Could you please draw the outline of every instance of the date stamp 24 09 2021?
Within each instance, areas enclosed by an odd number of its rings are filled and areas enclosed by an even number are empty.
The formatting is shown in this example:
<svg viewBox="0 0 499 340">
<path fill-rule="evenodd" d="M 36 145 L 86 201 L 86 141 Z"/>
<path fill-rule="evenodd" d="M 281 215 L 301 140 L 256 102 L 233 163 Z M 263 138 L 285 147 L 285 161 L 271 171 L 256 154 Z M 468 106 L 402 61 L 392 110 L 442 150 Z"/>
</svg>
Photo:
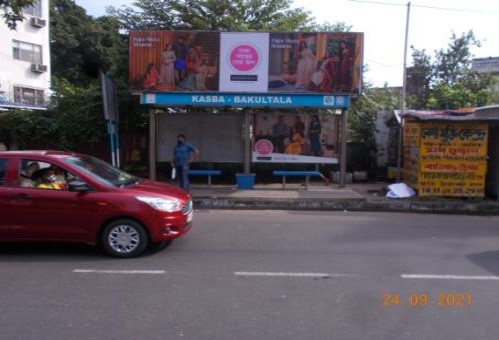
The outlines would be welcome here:
<svg viewBox="0 0 499 340">
<path fill-rule="evenodd" d="M 461 307 L 473 305 L 473 298 L 471 293 L 440 293 L 433 295 L 426 293 L 419 293 L 413 292 L 408 294 L 402 293 L 384 293 L 381 302 L 381 306 L 386 307 L 402 306 L 419 307 L 433 306 L 440 307 Z"/>
</svg>

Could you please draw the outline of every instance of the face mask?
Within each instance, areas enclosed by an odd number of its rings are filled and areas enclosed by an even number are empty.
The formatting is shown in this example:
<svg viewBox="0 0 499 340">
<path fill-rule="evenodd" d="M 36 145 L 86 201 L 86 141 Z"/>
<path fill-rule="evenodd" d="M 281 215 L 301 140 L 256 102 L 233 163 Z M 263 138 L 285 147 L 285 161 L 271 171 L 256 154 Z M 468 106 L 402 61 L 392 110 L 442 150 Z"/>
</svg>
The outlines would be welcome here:
<svg viewBox="0 0 499 340">
<path fill-rule="evenodd" d="M 184 141 L 179 139 L 178 141 L 177 139 L 177 143 L 180 144 L 184 144 Z"/>
</svg>

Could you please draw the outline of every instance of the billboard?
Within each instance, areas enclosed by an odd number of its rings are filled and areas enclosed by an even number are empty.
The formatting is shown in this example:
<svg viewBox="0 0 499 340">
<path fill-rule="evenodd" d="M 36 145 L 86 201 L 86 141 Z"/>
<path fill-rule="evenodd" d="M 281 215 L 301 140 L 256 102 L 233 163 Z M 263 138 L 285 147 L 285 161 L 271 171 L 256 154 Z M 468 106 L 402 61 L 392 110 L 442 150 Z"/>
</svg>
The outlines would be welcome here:
<svg viewBox="0 0 499 340">
<path fill-rule="evenodd" d="M 143 92 L 218 92 L 296 94 L 359 94 L 361 90 L 361 77 L 363 38 L 363 33 L 284 33 L 165 31 L 131 31 L 130 36 L 130 85 L 133 90 Z"/>
<path fill-rule="evenodd" d="M 281 113 L 258 113 L 254 115 L 253 127 L 254 139 L 252 158 L 252 162 L 281 163 L 314 163 L 333 164 L 338 163 L 337 153 L 338 139 L 338 135 L 336 127 L 335 116 L 331 115 L 321 115 L 305 113 L 298 113 L 294 115 L 285 115 Z"/>
</svg>

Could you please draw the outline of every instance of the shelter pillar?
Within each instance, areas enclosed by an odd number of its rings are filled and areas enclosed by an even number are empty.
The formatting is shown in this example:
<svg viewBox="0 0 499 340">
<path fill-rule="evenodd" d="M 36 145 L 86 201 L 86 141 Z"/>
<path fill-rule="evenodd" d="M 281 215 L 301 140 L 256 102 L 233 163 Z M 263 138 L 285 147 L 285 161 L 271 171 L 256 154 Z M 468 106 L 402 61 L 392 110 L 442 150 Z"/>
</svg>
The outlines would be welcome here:
<svg viewBox="0 0 499 340">
<path fill-rule="evenodd" d="M 343 189 L 346 185 L 347 158 L 347 152 L 348 130 L 348 110 L 344 109 L 342 113 L 341 135 L 340 156 L 340 176 L 339 187 Z"/>
<path fill-rule="evenodd" d="M 243 132 L 244 144 L 243 142 L 244 147 L 244 151 L 243 156 L 244 154 L 243 164 L 244 174 L 248 174 L 250 173 L 251 151 L 251 115 L 249 111 L 249 109 L 245 108 L 244 111 L 244 121 Z"/>
<path fill-rule="evenodd" d="M 149 180 L 156 180 L 156 126 L 157 118 L 156 111 L 153 107 L 149 111 Z"/>
</svg>

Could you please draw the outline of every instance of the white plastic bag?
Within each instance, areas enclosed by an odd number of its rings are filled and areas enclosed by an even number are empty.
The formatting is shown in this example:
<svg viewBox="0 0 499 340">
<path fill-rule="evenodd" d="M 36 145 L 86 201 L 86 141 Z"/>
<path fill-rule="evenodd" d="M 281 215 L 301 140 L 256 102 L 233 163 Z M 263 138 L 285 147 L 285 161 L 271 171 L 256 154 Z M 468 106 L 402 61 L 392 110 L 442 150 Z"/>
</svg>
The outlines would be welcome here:
<svg viewBox="0 0 499 340">
<path fill-rule="evenodd" d="M 174 167 L 172 167 L 171 174 L 171 178 L 173 181 L 176 177 L 176 168 Z"/>
<path fill-rule="evenodd" d="M 416 195 L 416 192 L 411 188 L 404 183 L 396 183 L 398 184 L 393 184 L 388 186 L 389 191 L 386 195 L 387 197 L 392 198 L 404 198 L 411 197 Z"/>
</svg>

